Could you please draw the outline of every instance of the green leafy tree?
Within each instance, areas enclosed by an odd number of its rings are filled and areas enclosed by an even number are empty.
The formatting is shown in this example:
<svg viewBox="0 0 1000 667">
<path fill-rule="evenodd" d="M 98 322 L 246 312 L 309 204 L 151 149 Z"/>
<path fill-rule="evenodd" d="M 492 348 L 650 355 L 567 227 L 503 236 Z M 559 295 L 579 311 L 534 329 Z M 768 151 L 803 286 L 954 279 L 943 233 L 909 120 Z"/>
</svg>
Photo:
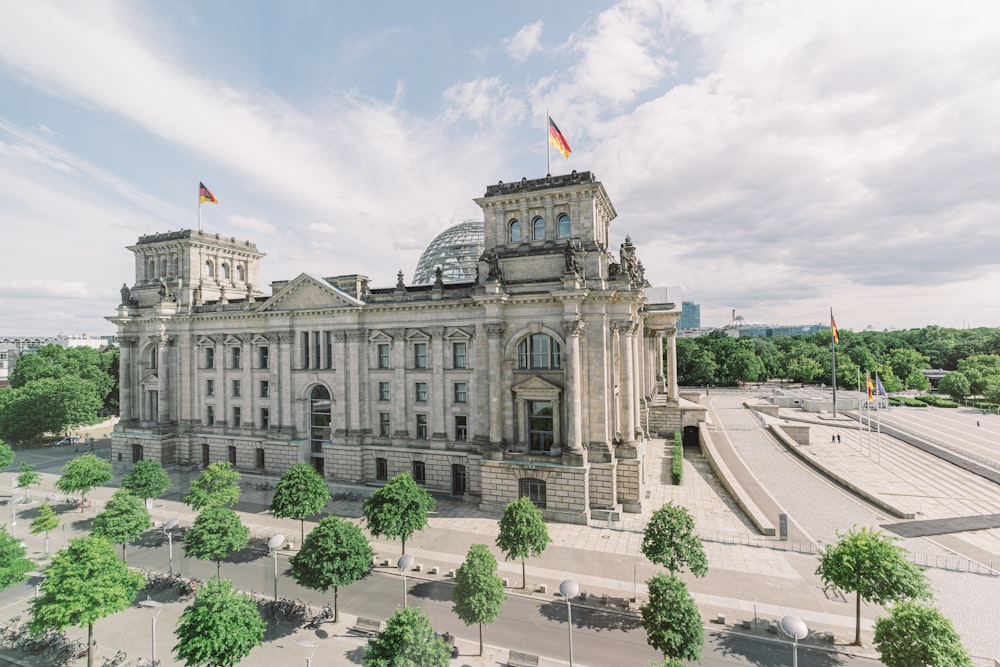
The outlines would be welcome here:
<svg viewBox="0 0 1000 667">
<path fill-rule="evenodd" d="M 127 490 L 135 496 L 142 499 L 151 498 L 159 498 L 172 485 L 172 481 L 160 462 L 156 460 L 145 459 L 135 463 L 131 472 L 124 476 L 121 482 L 121 488 Z"/>
<path fill-rule="evenodd" d="M 931 594 L 929 584 L 923 572 L 906 557 L 906 550 L 895 544 L 895 540 L 880 531 L 865 527 L 856 527 L 845 534 L 838 531 L 838 543 L 819 549 L 819 563 L 816 573 L 827 586 L 832 586 L 844 591 L 856 593 L 856 627 L 855 644 L 861 646 L 861 601 L 873 602 L 879 605 L 914 598 L 928 598 Z"/>
<path fill-rule="evenodd" d="M 0 401 L 0 437 L 18 441 L 36 440 L 46 433 L 64 433 L 74 428 L 95 422 L 97 413 L 103 405 L 93 385 L 88 381 L 72 375 L 55 379 L 47 378 L 31 382 L 23 387 L 5 390 L 4 400 Z"/>
<path fill-rule="evenodd" d="M 453 611 L 467 626 L 477 623 L 479 627 L 479 655 L 483 655 L 483 624 L 492 624 L 499 615 L 503 604 L 506 599 L 502 580 L 496 575 L 497 561 L 485 544 L 472 544 L 468 552 L 465 561 L 455 572 L 455 586 L 452 591 Z"/>
<path fill-rule="evenodd" d="M 332 587 L 334 593 L 333 598 L 334 623 L 339 620 L 338 601 L 338 588 L 356 582 L 370 572 L 374 553 L 370 544 L 358 527 L 346 520 L 335 517 L 325 517 L 310 533 L 302 543 L 301 550 L 290 559 L 292 577 L 300 585 L 325 593 Z"/>
<path fill-rule="evenodd" d="M 142 500 L 125 489 L 121 489 L 115 493 L 105 506 L 105 509 L 94 518 L 92 526 L 92 535 L 102 537 L 114 544 L 120 544 L 122 548 L 122 559 L 126 562 L 126 543 L 138 538 L 146 530 L 152 526 L 151 517 Z"/>
<path fill-rule="evenodd" d="M 248 596 L 236 590 L 231 581 L 214 577 L 196 591 L 193 602 L 186 607 L 179 620 L 175 633 L 177 640 L 174 650 L 176 657 L 188 667 L 231 667 L 241 662 L 253 649 L 261 644 L 266 627 L 254 601 Z"/>
<path fill-rule="evenodd" d="M 0 470 L 11 465 L 14 459 L 14 453 L 11 447 L 4 441 L 0 438 Z M 0 414 L 2 414 L 2 409 L 0 409 Z M 4 392 L 0 391 L 0 395 Z"/>
<path fill-rule="evenodd" d="M 86 499 L 86 494 L 96 487 L 104 485 L 113 478 L 112 468 L 110 463 L 92 454 L 85 454 L 71 460 L 64 466 L 62 476 L 56 481 L 56 488 L 65 493 L 74 493 L 79 492 L 81 496 L 81 512 Z"/>
<path fill-rule="evenodd" d="M 425 489 L 415 483 L 409 473 L 403 472 L 393 477 L 386 485 L 379 489 L 364 503 L 363 513 L 368 530 L 375 537 L 385 536 L 391 539 L 400 538 L 402 542 L 402 554 L 406 551 L 406 542 L 413 533 L 424 528 L 427 524 L 428 514 L 435 506 L 435 501 Z"/>
<path fill-rule="evenodd" d="M 685 507 L 670 502 L 654 512 L 644 530 L 642 553 L 653 562 L 662 565 L 673 575 L 686 566 L 695 576 L 704 577 L 708 570 L 708 560 L 702 544 L 695 531 L 694 519 Z"/>
<path fill-rule="evenodd" d="M 953 371 L 941 378 L 938 385 L 939 391 L 949 396 L 956 401 L 961 401 L 970 395 L 971 391 L 970 383 L 966 375 L 959 371 Z"/>
<path fill-rule="evenodd" d="M 228 462 L 218 462 L 209 465 L 191 485 L 189 492 L 184 498 L 184 502 L 189 505 L 195 510 L 199 511 L 211 504 L 230 506 L 238 502 L 240 494 L 239 481 L 241 477 L 240 473 L 232 468 Z"/>
<path fill-rule="evenodd" d="M 551 541 L 541 513 L 527 496 L 523 496 L 507 505 L 499 523 L 499 533 L 495 544 L 503 553 L 506 561 L 520 558 L 522 565 L 522 589 L 526 589 L 526 575 L 525 558 L 541 555 Z"/>
<path fill-rule="evenodd" d="M 950 667 L 972 667 L 973 663 L 950 621 L 935 608 L 913 601 L 904 601 L 892 606 L 887 617 L 876 618 L 874 642 L 881 655 L 881 662 L 888 667 L 911 667 L 915 665 L 946 665 Z"/>
<path fill-rule="evenodd" d="M 411 606 L 405 609 L 400 609 L 386 621 L 386 627 L 369 640 L 365 652 L 364 667 L 447 667 L 450 663 L 450 646 L 436 634 L 429 620 L 419 608 Z"/>
<path fill-rule="evenodd" d="M 204 508 L 195 519 L 192 529 L 185 534 L 183 545 L 185 556 L 216 562 L 218 577 L 221 569 L 221 561 L 234 552 L 244 549 L 249 541 L 249 529 L 243 525 L 237 513 L 231 509 L 218 504 L 211 504 Z"/>
<path fill-rule="evenodd" d="M 276 484 L 271 504 L 269 509 L 276 518 L 300 519 L 300 544 L 304 542 L 304 521 L 306 517 L 320 513 L 332 497 L 326 483 L 313 466 L 308 463 L 301 463 L 287 470 Z"/>
<path fill-rule="evenodd" d="M 640 608 L 642 626 L 646 629 L 648 645 L 660 651 L 670 660 L 682 659 L 692 661 L 701 659 L 704 636 L 701 618 L 696 604 L 683 582 L 674 576 L 660 573 L 646 582 L 650 600 Z"/>
<path fill-rule="evenodd" d="M 47 503 L 43 503 L 39 508 L 37 516 L 32 521 L 28 532 L 32 535 L 45 534 L 45 556 L 49 556 L 49 534 L 59 526 L 59 519 L 53 510 Z"/>
<path fill-rule="evenodd" d="M 42 480 L 41 474 L 33 470 L 32 466 L 25 461 L 19 461 L 19 472 L 17 476 L 17 486 L 26 490 L 26 497 L 30 502 L 30 491 L 31 487 L 40 484 Z"/>
<path fill-rule="evenodd" d="M 26 557 L 27 551 L 20 541 L 8 533 L 6 526 L 0 524 L 0 590 L 4 590 L 14 584 L 22 581 L 26 578 L 26 573 L 35 569 L 35 564 Z"/>
<path fill-rule="evenodd" d="M 104 539 L 96 537 L 83 537 L 71 540 L 67 548 L 58 552 L 45 570 L 45 578 L 40 588 L 40 596 L 33 600 L 31 608 L 32 618 L 28 624 L 33 634 L 38 634 L 50 629 L 62 630 L 70 626 L 87 627 L 88 645 L 93 646 L 93 625 L 97 620 L 126 609 L 133 603 L 144 581 L 143 575 L 129 569 L 125 563 L 118 560 L 114 547 Z M 89 651 L 87 658 L 88 667 L 92 667 L 94 651 Z"/>
</svg>

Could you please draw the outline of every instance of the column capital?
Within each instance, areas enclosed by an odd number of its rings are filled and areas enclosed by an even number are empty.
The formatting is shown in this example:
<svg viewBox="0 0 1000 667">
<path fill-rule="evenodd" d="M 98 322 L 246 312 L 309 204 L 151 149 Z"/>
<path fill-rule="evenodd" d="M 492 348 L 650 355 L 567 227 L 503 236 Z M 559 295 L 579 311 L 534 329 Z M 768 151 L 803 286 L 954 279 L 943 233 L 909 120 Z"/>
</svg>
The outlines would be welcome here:
<svg viewBox="0 0 1000 667">
<path fill-rule="evenodd" d="M 275 334 L 277 339 L 279 343 L 290 343 L 293 337 L 293 333 L 289 331 L 279 332 Z"/>
<path fill-rule="evenodd" d="M 563 333 L 566 337 L 579 336 L 585 327 L 585 321 L 577 319 L 575 320 L 567 320 L 562 322 Z"/>
<path fill-rule="evenodd" d="M 362 342 L 366 340 L 368 335 L 367 329 L 363 328 L 344 330 L 340 333 L 350 342 Z M 334 331 L 335 337 L 338 332 Z M 338 340 L 344 340 L 342 338 Z"/>
<path fill-rule="evenodd" d="M 498 338 L 503 336 L 505 332 L 505 327 L 503 323 L 490 323 L 483 326 L 489 338 Z"/>
<path fill-rule="evenodd" d="M 126 335 L 124 336 L 118 336 L 117 339 L 120 347 L 134 347 L 138 345 L 139 340 L 139 336 L 135 335 Z"/>
</svg>

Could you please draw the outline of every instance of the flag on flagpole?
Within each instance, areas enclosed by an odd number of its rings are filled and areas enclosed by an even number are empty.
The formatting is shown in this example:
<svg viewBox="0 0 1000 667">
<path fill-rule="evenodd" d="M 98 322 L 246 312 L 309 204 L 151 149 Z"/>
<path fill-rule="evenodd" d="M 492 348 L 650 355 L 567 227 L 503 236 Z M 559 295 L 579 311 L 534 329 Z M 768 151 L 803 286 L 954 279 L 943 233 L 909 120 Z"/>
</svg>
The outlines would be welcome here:
<svg viewBox="0 0 1000 667">
<path fill-rule="evenodd" d="M 871 379 L 870 374 L 866 373 L 867 397 L 868 402 L 873 402 L 873 396 L 874 386 Z"/>
<path fill-rule="evenodd" d="M 552 119 L 548 117 L 549 142 L 554 147 L 567 159 L 572 151 L 566 139 Z"/>
<path fill-rule="evenodd" d="M 203 183 L 199 182 L 199 205 L 207 202 L 211 203 L 218 204 L 218 200 L 211 192 Z"/>
<path fill-rule="evenodd" d="M 880 396 L 887 396 L 887 393 L 881 381 L 877 372 L 876 373 L 876 394 Z"/>
<path fill-rule="evenodd" d="M 832 308 L 831 310 L 831 323 L 830 328 L 832 337 L 835 344 L 839 344 L 839 332 L 837 327 L 832 313 Z"/>
</svg>

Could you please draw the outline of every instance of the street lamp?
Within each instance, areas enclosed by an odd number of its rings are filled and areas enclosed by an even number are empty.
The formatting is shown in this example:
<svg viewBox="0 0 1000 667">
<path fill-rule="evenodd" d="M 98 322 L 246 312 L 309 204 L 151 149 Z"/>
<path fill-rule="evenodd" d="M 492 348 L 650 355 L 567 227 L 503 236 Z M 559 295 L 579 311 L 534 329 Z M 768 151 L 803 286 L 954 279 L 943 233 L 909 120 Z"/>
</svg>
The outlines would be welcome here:
<svg viewBox="0 0 1000 667">
<path fill-rule="evenodd" d="M 579 587 L 577 581 L 570 579 L 562 581 L 559 586 L 560 593 L 565 597 L 567 605 L 568 620 L 569 654 L 569 666 L 573 667 L 572 619 L 571 608 L 571 599 L 575 597 L 579 594 Z"/>
<path fill-rule="evenodd" d="M 174 517 L 162 524 L 163 531 L 168 535 L 169 574 L 172 578 L 173 574 L 172 545 L 172 535 L 171 530 L 179 524 L 179 518 Z"/>
<path fill-rule="evenodd" d="M 311 659 L 315 652 L 318 646 L 318 642 L 310 639 L 304 639 L 294 639 L 294 644 L 308 648 L 312 648 L 313 650 L 307 658 L 306 667 L 311 667 Z"/>
<path fill-rule="evenodd" d="M 284 544 L 286 537 L 282 534 L 276 534 L 268 540 L 267 545 L 274 560 L 274 601 L 278 602 L 278 574 L 277 555 L 276 548 Z"/>
<path fill-rule="evenodd" d="M 46 575 L 39 571 L 30 571 L 25 573 L 27 576 L 40 579 L 33 584 L 35 589 L 34 594 L 35 599 L 37 599 L 39 595 L 40 585 L 45 581 Z"/>
<path fill-rule="evenodd" d="M 808 630 L 806 625 L 800 618 L 792 616 L 783 616 L 779 622 L 779 627 L 783 633 L 793 639 L 793 667 L 797 667 L 797 643 L 799 639 L 805 638 L 808 634 Z"/>
<path fill-rule="evenodd" d="M 398 569 L 401 571 L 403 583 L 403 595 L 404 609 L 407 609 L 407 596 L 406 571 L 413 565 L 414 557 L 412 554 L 404 554 L 398 559 L 397 564 Z"/>
<path fill-rule="evenodd" d="M 152 617 L 152 629 L 151 633 L 152 641 L 152 665 L 157 665 L 156 654 L 156 621 L 158 616 L 162 611 L 162 604 L 158 601 L 147 598 L 147 599 L 139 602 L 140 606 L 151 608 L 155 608 L 157 610 Z"/>
<path fill-rule="evenodd" d="M 16 529 L 17 523 L 16 510 L 16 506 L 21 500 L 21 496 L 13 497 L 12 498 L 10 503 L 11 507 L 11 536 L 16 538 Z"/>
</svg>

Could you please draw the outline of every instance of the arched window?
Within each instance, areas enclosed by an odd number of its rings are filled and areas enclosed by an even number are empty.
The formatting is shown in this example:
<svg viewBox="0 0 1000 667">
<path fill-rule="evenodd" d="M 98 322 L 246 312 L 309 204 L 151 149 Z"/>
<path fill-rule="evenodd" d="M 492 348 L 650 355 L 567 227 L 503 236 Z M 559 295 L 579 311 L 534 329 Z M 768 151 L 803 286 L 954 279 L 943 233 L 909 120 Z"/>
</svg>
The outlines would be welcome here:
<svg viewBox="0 0 1000 667">
<path fill-rule="evenodd" d="M 173 272 L 176 276 L 180 274 L 180 262 L 178 257 L 174 255 L 173 260 Z"/>
<path fill-rule="evenodd" d="M 246 278 L 246 274 L 245 267 L 241 264 L 237 266 L 237 278 L 239 282 L 245 282 Z"/>
<path fill-rule="evenodd" d="M 211 260 L 207 260 L 205 267 L 205 273 L 207 277 L 214 277 L 214 265 Z"/>
<path fill-rule="evenodd" d="M 558 237 L 563 238 L 569 237 L 571 232 L 570 217 L 566 214 L 561 214 L 558 218 Z"/>
<path fill-rule="evenodd" d="M 545 236 L 545 221 L 543 217 L 538 217 L 533 220 L 532 227 L 532 240 L 544 240 Z"/>
<path fill-rule="evenodd" d="M 158 350 L 155 345 L 150 348 L 149 361 L 149 366 L 151 370 L 156 370 L 158 367 Z"/>
<path fill-rule="evenodd" d="M 161 269 L 160 276 L 166 276 L 168 272 L 168 264 L 166 258 L 162 258 L 160 265 Z"/>
<path fill-rule="evenodd" d="M 518 368 L 523 369 L 561 369 L 561 351 L 558 341 L 545 334 L 532 334 L 521 341 L 518 346 Z"/>
<path fill-rule="evenodd" d="M 150 259 L 148 263 L 148 279 L 151 280 L 156 277 L 156 264 L 155 259 Z"/>
<path fill-rule="evenodd" d="M 509 238 L 511 243 L 517 243 L 521 242 L 521 222 L 515 219 L 509 223 Z"/>
<path fill-rule="evenodd" d="M 310 440 L 312 453 L 322 453 L 322 444 L 330 440 L 331 428 L 331 397 L 329 391 L 323 386 L 317 386 L 312 391 L 310 397 Z"/>
<path fill-rule="evenodd" d="M 224 262 L 222 265 L 222 278 L 226 280 L 230 279 L 230 269 L 229 264 Z"/>
<path fill-rule="evenodd" d="M 543 509 L 546 507 L 546 483 L 542 480 L 531 478 L 522 478 L 519 482 L 519 497 L 528 497 L 536 507 Z"/>
</svg>

